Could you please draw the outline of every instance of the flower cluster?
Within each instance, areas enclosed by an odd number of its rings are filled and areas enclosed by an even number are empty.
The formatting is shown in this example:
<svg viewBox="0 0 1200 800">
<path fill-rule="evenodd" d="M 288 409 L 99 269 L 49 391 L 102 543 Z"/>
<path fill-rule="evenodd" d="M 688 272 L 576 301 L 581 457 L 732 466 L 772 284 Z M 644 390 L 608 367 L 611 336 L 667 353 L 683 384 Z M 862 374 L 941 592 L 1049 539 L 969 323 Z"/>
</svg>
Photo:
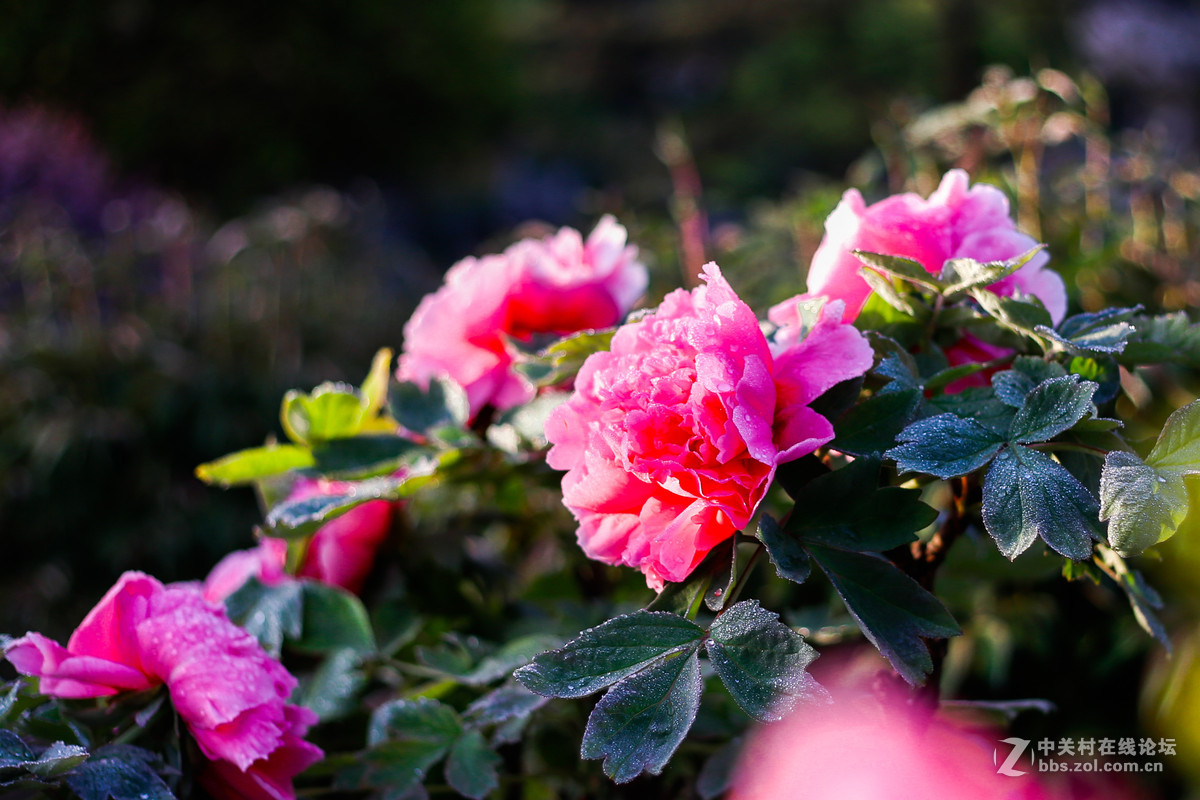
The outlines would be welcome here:
<svg viewBox="0 0 1200 800">
<path fill-rule="evenodd" d="M 604 216 L 585 241 L 577 231 L 566 227 L 548 238 L 520 240 L 500 254 L 461 260 L 447 272 L 444 287 L 424 298 L 405 327 L 405 346 L 396 377 L 426 386 L 433 377 L 448 376 L 465 388 L 473 418 L 487 405 L 503 411 L 531 399 L 535 388 L 511 368 L 514 358 L 511 340 L 529 341 L 538 334 L 564 335 L 587 329 L 608 327 L 618 323 L 647 289 L 648 270 L 637 259 L 637 249 L 626 244 L 627 231 L 610 216 Z"/>
<path fill-rule="evenodd" d="M 175 708 L 208 762 L 198 780 L 217 797 L 263 800 L 294 797 L 292 778 L 323 756 L 322 751 L 302 738 L 317 718 L 312 711 L 286 702 L 298 682 L 281 664 L 270 657 L 250 634 L 230 622 L 222 608 L 207 601 L 192 586 L 167 586 L 142 573 L 126 572 L 76 629 L 65 647 L 34 632 L 11 643 L 4 654 L 21 674 L 39 678 L 41 693 L 66 698 L 94 698 L 166 685 Z"/>
</svg>

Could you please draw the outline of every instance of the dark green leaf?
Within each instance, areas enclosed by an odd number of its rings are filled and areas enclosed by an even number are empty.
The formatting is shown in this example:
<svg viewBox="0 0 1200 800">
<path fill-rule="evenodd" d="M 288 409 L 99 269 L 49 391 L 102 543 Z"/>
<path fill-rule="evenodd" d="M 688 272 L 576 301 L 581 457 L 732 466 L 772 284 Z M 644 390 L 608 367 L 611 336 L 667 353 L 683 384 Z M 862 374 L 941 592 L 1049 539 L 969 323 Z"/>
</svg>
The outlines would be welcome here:
<svg viewBox="0 0 1200 800">
<path fill-rule="evenodd" d="M 295 702 L 315 712 L 323 723 L 351 713 L 357 709 L 357 695 L 367 685 L 367 679 L 361 668 L 361 654 L 351 647 L 330 652 L 314 673 L 306 679 L 302 679 L 298 697 Z"/>
<path fill-rule="evenodd" d="M 812 544 L 808 549 L 811 556 L 826 574 L 866 637 L 873 643 L 905 680 L 914 685 L 921 684 L 932 669 L 932 660 L 924 638 L 944 638 L 960 634 L 962 630 L 939 600 L 881 556 L 873 554 L 849 552 Z"/>
<path fill-rule="evenodd" d="M 1059 343 L 1067 351 L 1077 355 L 1109 354 L 1122 352 L 1135 329 L 1128 321 L 1141 307 L 1107 309 L 1100 312 L 1079 314 L 1063 321 L 1056 330 L 1044 327 L 1038 331 Z"/>
<path fill-rule="evenodd" d="M 303 624 L 300 635 L 290 642 L 297 649 L 318 653 L 347 648 L 361 653 L 372 652 L 376 647 L 368 615 L 361 601 L 354 595 L 340 588 L 313 581 L 302 581 Z"/>
<path fill-rule="evenodd" d="M 718 615 L 711 625 L 706 647 L 710 662 L 735 701 L 751 716 L 760 721 L 775 721 L 786 716 L 799 701 L 828 701 L 828 694 L 805 670 L 819 655 L 801 636 L 779 621 L 778 615 L 762 608 L 756 600 L 739 602 Z"/>
<path fill-rule="evenodd" d="M 294 389 L 286 393 L 282 404 L 281 421 L 286 433 L 296 444 L 311 444 L 331 439 L 353 436 L 362 428 L 369 402 L 353 386 L 337 383 L 323 383 L 309 394 Z"/>
<path fill-rule="evenodd" d="M 462 730 L 462 726 L 458 716 L 449 706 L 428 698 L 419 698 L 413 700 L 403 699 L 393 700 L 382 705 L 372 713 L 367 732 L 367 744 L 372 747 L 386 742 L 399 740 L 425 743 L 449 748 Z"/>
<path fill-rule="evenodd" d="M 347 478 L 365 478 L 392 472 L 417 455 L 428 452 L 425 448 L 399 436 L 384 434 L 380 435 L 364 435 L 326 441 L 312 447 L 316 467 L 323 475 Z"/>
<path fill-rule="evenodd" d="M 867 455 L 887 450 L 895 445 L 897 436 L 913 418 L 921 402 L 923 392 L 918 388 L 886 391 L 882 390 L 850 409 L 835 422 L 836 435 L 833 443 L 839 450 L 856 455 Z"/>
<path fill-rule="evenodd" d="M 913 304 L 909 296 L 897 289 L 892 280 L 870 268 L 862 268 L 859 273 L 871 288 L 873 295 L 881 300 L 893 309 L 914 319 L 918 314 L 917 307 Z"/>
<path fill-rule="evenodd" d="M 853 253 L 861 262 L 874 269 L 879 270 L 889 275 L 934 291 L 940 291 L 942 286 L 937 277 L 929 272 L 921 263 L 914 260 L 898 256 L 881 254 L 858 250 L 854 250 Z"/>
<path fill-rule="evenodd" d="M 464 712 L 463 717 L 470 725 L 481 726 L 495 725 L 512 719 L 526 717 L 546 703 L 548 698 L 537 694 L 518 684 L 506 684 L 478 698 Z"/>
<path fill-rule="evenodd" d="M 1076 356 L 1071 359 L 1068 365 L 1068 372 L 1079 375 L 1082 379 L 1096 383 L 1098 387 L 1092 401 L 1100 406 L 1116 397 L 1121 390 L 1120 379 L 1120 367 L 1116 359 L 1110 356 L 1102 356 L 1090 357 Z"/>
<path fill-rule="evenodd" d="M 1078 375 L 1066 375 L 1045 381 L 1029 392 L 1022 407 L 1018 409 L 1010 427 L 1009 440 L 1018 443 L 1033 443 L 1047 441 L 1073 425 L 1095 409 L 1092 400 L 1097 385 L 1087 381 L 1080 381 Z"/>
<path fill-rule="evenodd" d="M 613 686 L 597 704 L 588 719 L 580 755 L 586 759 L 604 758 L 603 771 L 618 784 L 627 783 L 643 772 L 658 775 L 683 740 L 695 719 L 703 688 L 697 646 L 694 642 L 687 650 L 672 657 L 664 659 L 637 674 L 626 678 Z"/>
<path fill-rule="evenodd" d="M 464 731 L 451 747 L 445 766 L 445 776 L 448 784 L 461 795 L 476 800 L 480 800 L 499 786 L 497 768 L 501 762 L 500 758 L 488 745 L 478 730 L 469 729 Z"/>
<path fill-rule="evenodd" d="M 637 611 L 608 621 L 584 632 L 559 649 L 540 654 L 528 665 L 515 671 L 514 677 L 532 691 L 550 697 L 573 698 L 586 696 L 629 676 L 675 650 L 698 646 L 704 631 L 692 622 L 676 615 L 662 612 Z"/>
<path fill-rule="evenodd" d="M 987 463 L 998 451 L 1003 441 L 1001 437 L 972 420 L 963 419 L 952 414 L 941 414 L 914 422 L 903 430 L 898 437 L 902 443 L 883 454 L 896 461 L 899 472 L 919 472 L 933 475 L 944 479 L 970 473 Z"/>
<path fill-rule="evenodd" d="M 510 453 L 517 453 L 524 449 L 541 449 L 548 445 L 545 433 L 545 422 L 554 410 L 569 399 L 570 395 L 564 392 L 549 392 L 537 396 L 530 402 L 510 409 L 496 419 L 487 429 L 487 439 L 493 446 Z"/>
<path fill-rule="evenodd" d="M 526 356 L 518 360 L 514 368 L 532 381 L 536 386 L 543 387 L 555 386 L 573 378 L 589 355 L 609 349 L 615 328 L 600 330 L 585 330 L 567 337 L 547 347 L 535 355 Z"/>
<path fill-rule="evenodd" d="M 272 586 L 265 586 L 256 577 L 252 577 L 236 591 L 224 600 L 229 619 L 255 636 L 263 647 L 274 656 L 279 657 L 284 639 L 294 639 L 299 637 L 303 629 L 304 619 L 302 588 L 298 582 L 288 581 Z"/>
<path fill-rule="evenodd" d="M 497 649 L 483 645 L 476 640 L 468 639 L 467 643 L 473 647 L 462 647 L 462 641 L 447 642 L 447 646 L 439 649 L 417 648 L 418 658 L 425 664 L 466 685 L 481 686 L 495 681 L 508 675 L 518 668 L 530 662 L 536 656 L 562 643 L 560 638 L 543 634 L 535 634 L 518 638 Z"/>
<path fill-rule="evenodd" d="M 937 396 L 926 401 L 927 413 L 950 413 L 962 418 L 969 418 L 1000 439 L 1004 438 L 1008 433 L 1016 408 L 998 400 L 992 388 L 970 387 L 956 394 Z"/>
<path fill-rule="evenodd" d="M 808 555 L 796 537 L 788 533 L 769 515 L 763 514 L 760 519 L 758 530 L 758 537 L 762 541 L 779 576 L 797 583 L 804 583 L 811 573 L 811 564 Z"/>
<path fill-rule="evenodd" d="M 1161 643 L 1170 655 L 1172 647 L 1170 639 L 1165 628 L 1154 612 L 1163 606 L 1161 597 L 1145 582 L 1140 573 L 1129 568 L 1124 559 L 1111 549 L 1101 545 L 1096 550 L 1096 559 L 1101 565 L 1106 566 L 1122 591 L 1127 596 L 1136 619 L 1141 627 Z"/>
<path fill-rule="evenodd" d="M 240 451 L 196 467 L 195 474 L 203 482 L 226 487 L 250 483 L 260 479 L 289 471 L 313 466 L 315 462 L 312 452 L 306 446 L 289 445 L 269 445 Z"/>
<path fill-rule="evenodd" d="M 1200 324 L 1193 324 L 1183 311 L 1165 315 L 1136 317 L 1131 320 L 1135 330 L 1128 340 L 1125 349 L 1117 356 L 1120 363 L 1129 366 L 1157 363 L 1176 363 L 1194 367 L 1200 365 Z"/>
<path fill-rule="evenodd" d="M 984 479 L 982 516 L 986 528 L 1006 557 L 1014 559 L 1040 537 L 1055 551 L 1069 558 L 1079 560 L 1091 557 L 1093 538 L 1099 538 L 1098 503 L 1082 484 L 1063 467 L 1049 457 L 1037 451 L 1016 445 L 1005 448 L 996 458 Z"/>
<path fill-rule="evenodd" d="M 154 757 L 146 751 L 127 745 L 111 745 L 99 749 L 85 762 L 66 775 L 66 783 L 81 800 L 174 800 L 174 795 L 152 766 Z"/>
<path fill-rule="evenodd" d="M 1100 485 L 1100 519 L 1108 521 L 1108 542 L 1122 556 L 1138 555 L 1148 548 L 1170 537 L 1186 516 L 1188 508 L 1186 487 L 1182 476 L 1172 471 L 1160 471 L 1148 465 L 1134 454 L 1121 451 L 1111 451 L 1106 455 Z"/>
<path fill-rule="evenodd" d="M 879 486 L 880 463 L 878 458 L 859 458 L 842 468 L 825 474 L 810 482 L 795 498 L 795 509 L 788 520 L 784 530 L 806 543 L 813 543 L 862 552 L 887 550 L 914 541 L 916 532 L 931 524 L 937 518 L 937 511 L 920 501 L 920 490 Z"/>
<path fill-rule="evenodd" d="M 399 476 L 378 477 L 347 484 L 343 490 L 335 493 L 313 495 L 301 499 L 287 500 L 275 506 L 266 516 L 266 530 L 270 535 L 285 536 L 293 538 L 311 533 L 325 523 L 358 506 L 376 499 L 398 499 L 405 496 L 408 481 L 425 476 L 436 469 L 436 462 L 432 460 L 418 465 L 412 465 Z"/>
<path fill-rule="evenodd" d="M 389 395 L 389 408 L 392 415 L 404 428 L 415 433 L 425 435 L 432 434 L 440 428 L 464 428 L 469 418 L 469 404 L 465 391 L 455 382 L 447 378 L 435 378 L 429 382 L 428 389 L 423 389 L 415 383 L 401 382 L 392 385 Z"/>
</svg>

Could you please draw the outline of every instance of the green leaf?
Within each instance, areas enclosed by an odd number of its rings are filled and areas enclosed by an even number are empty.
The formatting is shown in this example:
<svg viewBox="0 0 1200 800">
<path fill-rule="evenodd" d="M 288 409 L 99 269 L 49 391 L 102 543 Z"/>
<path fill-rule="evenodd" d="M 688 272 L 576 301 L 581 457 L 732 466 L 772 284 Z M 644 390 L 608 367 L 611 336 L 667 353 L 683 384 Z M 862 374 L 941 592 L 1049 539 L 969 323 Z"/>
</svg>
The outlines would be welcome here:
<svg viewBox="0 0 1200 800">
<path fill-rule="evenodd" d="M 299 444 L 311 444 L 331 439 L 353 436 L 360 430 L 366 417 L 369 402 L 357 390 L 346 384 L 327 382 L 315 388 L 310 395 L 295 389 L 286 393 L 281 407 L 281 422 L 290 439 Z"/>
<path fill-rule="evenodd" d="M 227 487 L 245 484 L 292 470 L 313 467 L 315 462 L 312 452 L 304 446 L 286 444 L 282 445 L 270 445 L 242 450 L 196 467 L 195 473 L 198 478 L 206 483 Z"/>
<path fill-rule="evenodd" d="M 662 660 L 637 674 L 626 678 L 613 686 L 597 704 L 588 720 L 580 755 L 586 759 L 604 758 L 603 770 L 617 784 L 627 783 L 643 772 L 658 775 L 686 735 L 696 717 L 703 688 L 698 656 L 698 645 L 694 642 L 686 651 Z"/>
<path fill-rule="evenodd" d="M 836 435 L 833 444 L 839 450 L 856 455 L 867 455 L 887 450 L 895 445 L 897 436 L 913 418 L 921 404 L 922 393 L 919 387 L 894 391 L 880 391 L 850 409 L 835 422 Z"/>
<path fill-rule="evenodd" d="M 461 683 L 471 686 L 482 686 L 507 676 L 517 668 L 526 664 L 539 654 L 561 644 L 561 639 L 546 634 L 535 634 L 517 638 L 497 649 L 482 643 L 472 637 L 461 639 L 457 637 L 447 637 L 447 642 L 440 648 L 417 647 L 417 657 L 425 665 Z"/>
<path fill-rule="evenodd" d="M 549 698 L 536 694 L 520 684 L 508 683 L 476 699 L 464 712 L 463 716 L 467 723 L 479 727 L 495 725 L 515 719 L 527 717 L 547 702 Z"/>
<path fill-rule="evenodd" d="M 19 736 L 8 730 L 0 729 L 0 788 L 21 781 L 52 782 L 84 763 L 90 757 L 86 748 L 75 745 L 68 745 L 61 741 L 55 742 L 36 755 Z"/>
<path fill-rule="evenodd" d="M 1011 330 L 1032 339 L 1040 344 L 1043 337 L 1038 328 L 1052 326 L 1052 320 L 1049 314 L 1037 299 L 1031 296 L 1020 297 L 1014 296 L 1003 296 L 982 288 L 975 288 L 969 291 L 984 310 L 1003 325 Z"/>
<path fill-rule="evenodd" d="M 1193 324 L 1185 312 L 1176 312 L 1171 314 L 1154 316 L 1139 316 L 1130 320 L 1135 330 L 1128 340 L 1125 348 L 1117 357 L 1121 364 L 1128 366 L 1158 363 L 1175 363 L 1195 367 L 1200 365 L 1200 324 Z"/>
<path fill-rule="evenodd" d="M 488 442 L 499 449 L 515 454 L 525 450 L 534 450 L 544 448 L 549 444 L 545 434 L 545 424 L 552 411 L 569 399 L 570 395 L 564 392 L 549 392 L 537 396 L 530 402 L 513 408 L 500 415 L 488 428 L 486 434 Z"/>
<path fill-rule="evenodd" d="M 445 766 L 445 776 L 448 784 L 461 795 L 476 800 L 480 800 L 499 786 L 499 778 L 497 769 L 502 760 L 488 745 L 479 731 L 471 729 L 463 732 L 451 747 Z"/>
<path fill-rule="evenodd" d="M 926 401 L 926 411 L 932 413 L 950 413 L 962 418 L 969 418 L 1002 440 L 1006 436 L 1011 426 L 1011 422 L 1015 414 L 1015 408 L 997 399 L 998 390 L 994 392 L 992 388 L 970 387 L 956 394 L 937 396 Z M 1008 373 L 1000 373 L 992 379 L 994 387 L 996 378 Z"/>
<path fill-rule="evenodd" d="M 869 285 L 873 294 L 893 309 L 911 318 L 917 317 L 919 311 L 906 294 L 897 289 L 892 280 L 869 268 L 862 268 L 859 273 Z"/>
<path fill-rule="evenodd" d="M 154 757 L 148 752 L 129 745 L 110 745 L 99 749 L 84 763 L 77 767 L 66 776 L 66 783 L 81 800 L 161 800 L 175 800 L 175 796 L 152 766 Z"/>
<path fill-rule="evenodd" d="M 529 379 L 535 386 L 542 387 L 556 386 L 573 378 L 588 356 L 596 352 L 608 350 L 616 328 L 598 330 L 585 330 L 566 337 L 545 348 L 535 355 L 523 355 L 514 365 L 514 369 Z"/>
<path fill-rule="evenodd" d="M 902 443 L 886 452 L 885 457 L 894 459 L 900 472 L 917 472 L 929 474 L 944 479 L 970 473 L 983 466 L 999 451 L 1003 438 L 972 420 L 963 419 L 953 414 L 940 414 L 913 423 L 903 430 L 898 438 Z"/>
<path fill-rule="evenodd" d="M 255 577 L 251 577 L 236 591 L 225 599 L 226 612 L 230 620 L 246 630 L 256 638 L 268 653 L 278 658 L 284 639 L 296 639 L 302 634 L 304 619 L 302 588 L 299 582 L 288 581 L 268 587 Z"/>
<path fill-rule="evenodd" d="M 1145 460 L 1147 464 L 1161 470 L 1173 470 L 1185 474 L 1200 473 L 1200 399 L 1174 411 L 1167 420 L 1154 447 Z"/>
<path fill-rule="evenodd" d="M 464 428 L 469 420 L 470 413 L 468 397 L 462 387 L 448 378 L 435 378 L 429 382 L 428 389 L 423 389 L 415 383 L 401 382 L 392 385 L 389 396 L 389 406 L 392 416 L 407 430 L 423 435 L 430 435 L 442 428 Z"/>
<path fill-rule="evenodd" d="M 1070 428 L 1077 422 L 1094 410 L 1092 399 L 1097 385 L 1088 381 L 1080 381 L 1078 376 L 1074 374 L 1048 380 L 1040 384 L 1027 394 L 1023 406 L 1018 409 L 1010 428 L 1008 440 L 1019 443 L 1032 443 L 1048 441 L 1056 435 Z"/>
<path fill-rule="evenodd" d="M 913 534 L 931 524 L 938 513 L 920 500 L 921 490 L 879 486 L 880 460 L 876 458 L 858 458 L 845 467 L 817 477 L 796 494 L 795 508 L 783 529 L 802 541 L 861 552 L 886 550 L 909 543 L 917 537 Z"/>
<path fill-rule="evenodd" d="M 785 717 L 800 700 L 828 701 L 828 694 L 805 670 L 819 655 L 801 636 L 779 621 L 778 615 L 761 607 L 756 600 L 738 602 L 716 617 L 711 626 L 706 648 L 710 662 L 735 701 L 751 716 L 760 721 L 775 721 Z"/>
<path fill-rule="evenodd" d="M 370 370 L 360 387 L 359 392 L 366 401 L 365 415 L 369 418 L 384 410 L 387 404 L 388 389 L 391 378 L 391 364 L 394 352 L 389 348 L 381 348 L 374 356 Z"/>
<path fill-rule="evenodd" d="M 302 592 L 303 622 L 299 636 L 289 637 L 291 645 L 299 650 L 317 653 L 346 649 L 361 653 L 369 653 L 375 651 L 375 643 L 367 612 L 359 598 L 343 589 L 314 581 L 306 580 L 301 582 Z"/>
<path fill-rule="evenodd" d="M 879 270 L 890 276 L 898 278 L 916 285 L 936 292 L 942 290 L 942 284 L 935 275 L 931 274 L 920 262 L 899 256 L 879 254 L 860 250 L 853 250 L 853 254 L 866 265 L 874 269 Z"/>
<path fill-rule="evenodd" d="M 1163 606 L 1161 597 L 1145 582 L 1140 573 L 1130 568 L 1121 556 L 1104 545 L 1096 547 L 1094 561 L 1114 579 L 1129 601 L 1136 620 L 1143 629 L 1161 643 L 1170 655 L 1172 645 L 1165 628 L 1154 612 Z"/>
<path fill-rule="evenodd" d="M 736 542 L 732 542 L 730 547 L 720 546 L 714 547 L 689 575 L 681 582 L 667 582 L 658 594 L 646 607 L 646 611 L 665 612 L 685 616 L 695 613 L 714 588 L 726 586 L 732 574 L 732 557 L 736 550 Z"/>
<path fill-rule="evenodd" d="M 345 648 L 329 653 L 312 675 L 301 679 L 299 694 L 295 701 L 300 705 L 310 709 L 317 714 L 322 723 L 343 717 L 357 710 L 357 695 L 367 684 L 367 678 L 361 668 L 361 654 L 353 648 Z"/>
<path fill-rule="evenodd" d="M 1039 332 L 1058 343 L 1067 351 L 1076 355 L 1112 354 L 1122 352 L 1135 329 L 1128 321 L 1140 310 L 1140 306 L 1131 308 L 1114 308 L 1098 312 L 1081 314 L 1065 319 L 1059 326 L 1057 331 L 1046 327 L 1039 328 Z"/>
<path fill-rule="evenodd" d="M 373 747 L 387 741 L 403 740 L 418 741 L 449 747 L 458 736 L 462 728 L 458 715 L 449 706 L 428 698 L 419 698 L 414 700 L 400 699 L 385 703 L 374 711 L 369 722 L 367 734 L 367 745 Z"/>
<path fill-rule="evenodd" d="M 1044 245 L 1039 245 L 1024 253 L 1006 261 L 984 263 L 968 258 L 958 258 L 945 261 L 940 278 L 945 283 L 944 294 L 948 297 L 971 289 L 990 285 L 1014 273 L 1043 249 Z"/>
<path fill-rule="evenodd" d="M 378 499 L 398 500 L 407 494 L 405 484 L 410 480 L 434 472 L 436 462 L 431 460 L 405 470 L 402 475 L 373 478 L 349 484 L 340 492 L 314 495 L 300 499 L 287 500 L 275 506 L 266 516 L 265 534 L 277 536 L 295 538 L 312 533 L 323 524 L 360 505 Z"/>
<path fill-rule="evenodd" d="M 758 537 L 762 541 L 779 576 L 799 584 L 805 582 L 811 574 L 811 564 L 809 556 L 795 536 L 788 534 L 769 514 L 762 514 L 758 528 Z"/>
<path fill-rule="evenodd" d="M 595 692 L 641 670 L 666 655 L 678 650 L 697 647 L 704 633 L 699 626 L 682 617 L 662 612 L 637 611 L 631 614 L 618 617 L 585 631 L 559 649 L 540 654 L 528 665 L 515 671 L 514 677 L 529 689 L 544 696 L 566 698 L 582 697 Z"/>
<path fill-rule="evenodd" d="M 326 441 L 316 445 L 312 449 L 316 468 L 325 476 L 347 479 L 363 479 L 393 472 L 423 455 L 431 454 L 429 449 L 396 435 L 385 434 L 381 435 L 363 435 Z"/>
<path fill-rule="evenodd" d="M 726 795 L 732 784 L 743 744 L 740 736 L 719 747 L 704 763 L 696 779 L 696 791 L 702 800 L 715 800 Z"/>
<path fill-rule="evenodd" d="M 923 638 L 944 638 L 960 634 L 961 629 L 940 601 L 884 558 L 876 554 L 850 552 L 811 544 L 807 549 L 813 559 L 826 574 L 864 634 L 888 660 L 896 671 L 910 684 L 919 685 L 933 669 L 932 659 Z"/>
<path fill-rule="evenodd" d="M 1101 534 L 1098 518 L 1098 503 L 1082 484 L 1061 465 L 1038 451 L 1015 445 L 1004 449 L 993 462 L 984 479 L 982 515 L 986 529 L 996 542 L 1002 554 L 1011 560 L 1026 550 L 1039 536 L 1056 552 L 1075 560 L 1091 558 L 1093 540 Z"/>
<path fill-rule="evenodd" d="M 1148 548 L 1171 537 L 1187 515 L 1188 507 L 1187 489 L 1181 474 L 1172 470 L 1158 470 L 1144 462 L 1134 454 L 1115 450 L 1108 453 L 1105 459 L 1100 484 L 1100 520 L 1108 520 L 1108 540 L 1113 549 L 1122 556 L 1138 555 Z"/>
</svg>

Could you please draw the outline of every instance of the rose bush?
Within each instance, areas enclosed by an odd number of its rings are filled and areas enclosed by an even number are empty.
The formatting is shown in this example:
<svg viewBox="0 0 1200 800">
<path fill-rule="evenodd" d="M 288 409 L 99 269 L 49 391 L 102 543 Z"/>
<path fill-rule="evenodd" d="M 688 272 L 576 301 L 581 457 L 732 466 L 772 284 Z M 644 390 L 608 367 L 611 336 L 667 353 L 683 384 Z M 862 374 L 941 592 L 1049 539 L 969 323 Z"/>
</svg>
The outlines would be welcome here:
<svg viewBox="0 0 1200 800">
<path fill-rule="evenodd" d="M 586 240 L 575 230 L 567 227 L 544 239 L 522 239 L 498 255 L 462 259 L 447 272 L 444 287 L 424 298 L 405 327 L 405 346 L 396 375 L 401 380 L 415 382 L 425 388 L 433 377 L 449 376 L 466 390 L 472 418 L 487 404 L 503 411 L 530 399 L 535 391 L 529 381 L 511 369 L 515 357 L 509 339 L 527 341 L 539 334 L 563 335 L 586 329 L 609 327 L 620 321 L 647 288 L 647 270 L 637 259 L 637 248 L 626 244 L 627 232 L 610 215 L 601 219 Z"/>
<path fill-rule="evenodd" d="M 193 586 L 166 586 L 144 573 L 126 572 L 77 627 L 65 647 L 34 632 L 10 643 L 4 655 L 21 674 L 38 678 L 41 693 L 66 698 L 101 697 L 166 685 L 174 707 L 209 763 L 197 777 L 214 796 L 262 800 L 294 797 L 291 778 L 322 757 L 322 751 L 302 738 L 317 718 L 310 710 L 287 703 L 297 680 L 277 661 L 271 658 L 251 635 L 228 620 L 222 607 L 207 602 Z"/>
<path fill-rule="evenodd" d="M 780 464 L 803 456 L 834 438 L 832 425 L 806 405 L 837 382 L 863 374 L 872 364 L 872 350 L 857 330 L 841 322 L 841 302 L 827 304 L 813 328 L 801 339 L 799 316 L 787 322 L 773 347 L 762 334 L 756 316 L 734 292 L 713 263 L 703 269 L 706 284 L 691 291 L 675 290 L 652 314 L 619 328 L 609 351 L 592 354 L 580 369 L 571 399 L 552 413 L 545 430 L 552 446 L 546 458 L 551 466 L 564 471 L 563 500 L 579 523 L 577 539 L 590 558 L 640 568 L 652 588 L 661 589 L 666 581 L 682 581 L 714 546 L 748 524 Z"/>
</svg>

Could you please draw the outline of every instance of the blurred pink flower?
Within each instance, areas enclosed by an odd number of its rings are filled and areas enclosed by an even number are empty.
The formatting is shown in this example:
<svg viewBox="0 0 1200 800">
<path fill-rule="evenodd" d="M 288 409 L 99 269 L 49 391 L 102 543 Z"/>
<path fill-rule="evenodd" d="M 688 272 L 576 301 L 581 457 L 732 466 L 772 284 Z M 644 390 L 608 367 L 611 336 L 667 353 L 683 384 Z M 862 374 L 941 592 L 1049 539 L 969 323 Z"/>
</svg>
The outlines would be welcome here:
<svg viewBox="0 0 1200 800">
<path fill-rule="evenodd" d="M 774 348 L 767 342 L 751 309 L 737 297 L 714 263 L 704 267 L 705 286 L 670 293 L 654 313 L 618 328 L 609 351 L 590 355 L 577 376 L 573 396 L 553 412 L 546 425 L 550 466 L 567 472 L 563 479 L 564 501 L 579 523 L 577 538 L 587 555 L 603 562 L 640 568 L 652 589 L 685 578 L 712 548 L 748 523 L 780 464 L 807 454 L 834 438 L 832 425 L 806 405 L 834 384 L 865 372 L 872 363 L 872 349 L 852 326 L 841 323 L 842 303 L 829 303 L 808 335 L 800 339 L 798 317 L 781 331 Z"/>
<path fill-rule="evenodd" d="M 317 717 L 309 710 L 286 703 L 297 682 L 279 662 L 271 658 L 251 635 L 229 621 L 220 607 L 207 601 L 192 586 L 163 586 L 158 580 L 138 572 L 126 572 L 78 626 L 65 648 L 37 633 L 29 633 L 9 645 L 4 656 L 23 674 L 40 678 L 41 693 L 72 698 L 99 697 L 166 684 L 173 704 L 202 752 L 213 764 L 201 771 L 200 779 L 215 796 L 263 800 L 295 797 L 291 783 L 294 776 L 324 756 L 321 750 L 301 738 Z"/>
<path fill-rule="evenodd" d="M 398 502 L 375 500 L 360 505 L 322 525 L 309 540 L 297 573 L 297 577 L 305 577 L 355 593 L 359 593 L 374 564 L 376 552 L 390 532 Z M 239 588 L 252 576 L 266 585 L 272 585 L 291 579 L 286 571 L 287 543 L 282 539 L 266 537 L 254 548 L 231 552 L 213 567 L 204 583 L 204 597 L 219 603 Z M 316 496 L 342 493 L 350 487 L 348 483 L 321 479 L 302 479 L 293 486 L 287 500 L 301 500 Z"/>
<path fill-rule="evenodd" d="M 637 259 L 637 248 L 626 244 L 627 231 L 610 216 L 604 216 L 585 241 L 573 228 L 563 228 L 545 239 L 525 239 L 507 248 L 503 254 L 461 260 L 447 272 L 444 287 L 424 298 L 404 329 L 405 344 L 397 372 L 398 379 L 426 386 L 435 377 L 447 375 L 466 389 L 472 418 L 487 404 L 504 411 L 533 397 L 534 387 L 510 368 L 514 358 L 506 337 L 527 341 L 537 334 L 561 335 L 616 325 L 645 291 L 648 281 L 647 269 Z"/>
<path fill-rule="evenodd" d="M 856 318 L 872 291 L 858 272 L 864 265 L 851 251 L 857 250 L 905 257 L 918 261 L 931 273 L 939 273 L 947 259 L 966 257 L 985 262 L 1006 260 L 1027 252 L 1038 243 L 1017 229 L 1010 217 L 1007 197 L 999 190 L 985 183 L 970 187 L 967 172 L 957 169 L 946 172 L 937 190 L 926 200 L 913 193 L 894 195 L 867 207 L 859 191 L 850 188 L 826 221 L 824 238 L 814 255 L 807 278 L 808 295 L 844 300 L 848 319 Z M 988 287 L 1001 295 L 1011 295 L 1018 292 L 1040 298 L 1056 325 L 1065 315 L 1067 303 L 1065 284 L 1058 274 L 1045 268 L 1049 258 L 1043 250 L 1013 274 Z"/>
<path fill-rule="evenodd" d="M 882 702 L 867 697 L 838 699 L 831 707 L 802 707 L 782 721 L 759 729 L 743 748 L 727 800 L 782 800 L 799 796 L 809 800 L 892 800 L 896 798 L 969 798 L 973 800 L 1049 800 L 1032 774 L 1018 776 L 1000 775 L 993 760 L 998 746 L 1003 759 L 1011 748 L 999 742 L 1003 734 L 982 735 L 956 726 L 895 700 Z"/>
</svg>

